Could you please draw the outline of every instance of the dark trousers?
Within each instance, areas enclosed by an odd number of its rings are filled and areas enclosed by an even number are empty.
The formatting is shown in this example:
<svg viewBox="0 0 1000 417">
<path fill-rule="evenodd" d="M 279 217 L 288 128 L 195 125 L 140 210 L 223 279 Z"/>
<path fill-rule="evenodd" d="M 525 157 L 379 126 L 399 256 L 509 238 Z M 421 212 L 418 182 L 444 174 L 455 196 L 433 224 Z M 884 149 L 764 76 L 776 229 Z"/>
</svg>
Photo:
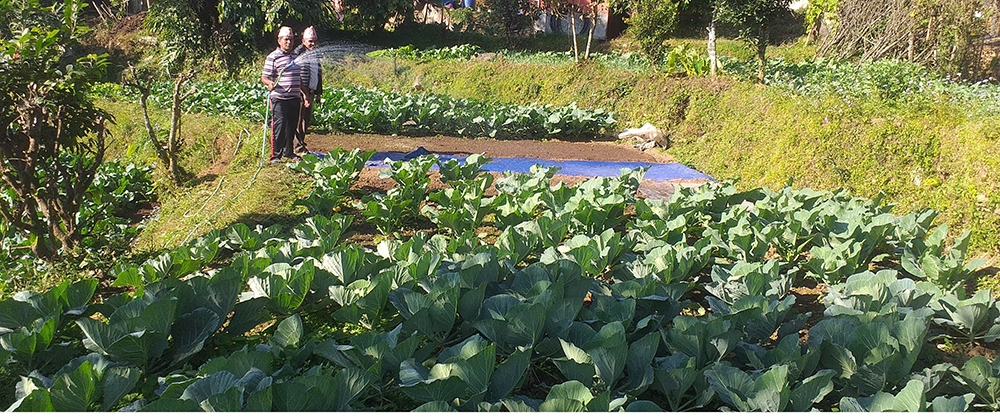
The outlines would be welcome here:
<svg viewBox="0 0 1000 417">
<path fill-rule="evenodd" d="M 296 155 L 301 155 L 308 152 L 304 139 L 306 134 L 307 128 L 311 125 L 313 113 L 313 109 L 317 103 L 313 102 L 310 107 L 301 107 L 301 115 L 295 135 L 294 151 Z"/>
<path fill-rule="evenodd" d="M 283 157 L 290 158 L 294 157 L 293 146 L 295 139 L 295 133 L 299 120 L 299 112 L 301 104 L 301 99 L 299 98 L 284 100 L 272 99 L 270 101 L 272 114 L 270 122 L 271 140 L 271 159 L 279 158 Z"/>
</svg>

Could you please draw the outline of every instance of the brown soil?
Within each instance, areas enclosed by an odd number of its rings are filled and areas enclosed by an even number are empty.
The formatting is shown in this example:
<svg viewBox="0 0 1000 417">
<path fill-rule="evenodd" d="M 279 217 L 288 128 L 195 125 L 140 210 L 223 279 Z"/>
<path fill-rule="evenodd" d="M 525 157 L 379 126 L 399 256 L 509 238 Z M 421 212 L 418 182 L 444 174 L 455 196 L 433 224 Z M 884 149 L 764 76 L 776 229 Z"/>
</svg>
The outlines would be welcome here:
<svg viewBox="0 0 1000 417">
<path fill-rule="evenodd" d="M 807 343 L 809 329 L 821 320 L 824 316 L 825 306 L 819 299 L 827 292 L 826 286 L 811 279 L 806 278 L 798 280 L 799 287 L 792 287 L 790 291 L 796 298 L 793 310 L 799 313 L 811 313 L 804 324 L 803 328 L 799 333 L 801 343 Z"/>
<path fill-rule="evenodd" d="M 382 152 L 409 152 L 421 146 L 432 153 L 462 156 L 479 153 L 492 158 L 528 157 L 555 160 L 572 160 L 665 163 L 676 163 L 675 159 L 670 155 L 654 150 L 641 151 L 631 146 L 605 141 L 593 142 L 560 141 L 471 139 L 441 136 L 426 137 L 392 136 L 365 134 L 313 134 L 306 139 L 310 151 L 325 153 L 338 148 L 345 149 L 376 150 Z M 640 188 L 640 196 L 655 198 L 668 198 L 678 186 L 698 186 L 706 181 L 679 181 L 657 182 L 644 180 Z M 379 178 L 376 169 L 364 169 L 356 185 L 359 189 L 371 191 L 386 190 L 393 186 L 393 180 Z M 587 177 L 555 175 L 553 182 L 563 182 L 573 186 Z M 431 178 L 431 190 L 445 187 L 433 172 Z"/>
<path fill-rule="evenodd" d="M 560 141 L 471 139 L 442 136 L 425 137 L 391 136 L 364 134 L 329 134 L 325 135 L 310 135 L 306 140 L 311 151 L 327 152 L 338 147 L 345 149 L 377 150 L 381 152 L 409 152 L 421 146 L 433 153 L 463 156 L 482 152 L 486 157 L 498 158 L 527 157 L 557 160 L 577 160 L 663 163 L 677 162 L 671 156 L 654 151 L 644 152 L 632 147 L 606 141 L 592 142 Z"/>
</svg>

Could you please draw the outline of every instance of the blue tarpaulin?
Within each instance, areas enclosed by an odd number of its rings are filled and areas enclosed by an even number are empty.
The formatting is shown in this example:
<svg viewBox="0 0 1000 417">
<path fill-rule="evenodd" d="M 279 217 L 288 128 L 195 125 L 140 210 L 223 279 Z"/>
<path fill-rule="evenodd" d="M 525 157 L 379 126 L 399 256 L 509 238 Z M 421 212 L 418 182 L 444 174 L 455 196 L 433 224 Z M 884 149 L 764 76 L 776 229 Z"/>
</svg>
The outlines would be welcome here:
<svg viewBox="0 0 1000 417">
<path fill-rule="evenodd" d="M 642 167 L 650 168 L 644 176 L 645 180 L 659 181 L 680 180 L 706 180 L 715 181 L 712 177 L 681 164 L 675 163 L 662 164 L 658 163 L 634 162 L 614 162 L 571 160 L 550 160 L 534 158 L 493 158 L 491 162 L 482 168 L 491 172 L 502 172 L 507 171 L 523 173 L 530 173 L 530 167 L 537 164 L 547 167 L 560 167 L 558 174 L 570 176 L 605 177 L 612 177 L 620 175 L 622 168 L 636 169 Z M 374 154 L 365 166 L 379 168 L 387 167 L 384 161 L 388 158 L 393 161 L 408 160 L 423 155 L 432 154 L 421 146 L 415 150 L 408 153 L 394 152 L 382 152 Z M 440 160 L 455 159 L 464 162 L 465 157 L 457 157 L 449 155 L 437 155 Z"/>
</svg>

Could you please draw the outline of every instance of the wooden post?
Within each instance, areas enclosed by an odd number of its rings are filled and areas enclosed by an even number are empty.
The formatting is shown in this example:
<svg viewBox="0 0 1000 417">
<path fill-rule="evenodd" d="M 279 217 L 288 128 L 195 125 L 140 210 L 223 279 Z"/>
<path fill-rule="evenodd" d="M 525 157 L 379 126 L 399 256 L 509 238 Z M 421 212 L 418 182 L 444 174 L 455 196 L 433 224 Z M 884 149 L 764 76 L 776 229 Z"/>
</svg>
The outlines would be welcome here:
<svg viewBox="0 0 1000 417">
<path fill-rule="evenodd" d="M 715 24 L 714 19 L 707 28 L 708 36 L 707 51 L 710 63 L 710 77 L 717 77 L 718 67 L 718 62 L 716 54 L 716 41 Z"/>
</svg>

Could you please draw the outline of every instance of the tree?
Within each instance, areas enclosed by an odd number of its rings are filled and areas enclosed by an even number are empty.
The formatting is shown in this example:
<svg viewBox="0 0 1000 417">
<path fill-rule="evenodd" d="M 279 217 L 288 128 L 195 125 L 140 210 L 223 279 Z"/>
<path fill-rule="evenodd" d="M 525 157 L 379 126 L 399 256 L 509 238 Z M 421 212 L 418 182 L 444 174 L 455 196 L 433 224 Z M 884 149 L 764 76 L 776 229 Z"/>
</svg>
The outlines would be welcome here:
<svg viewBox="0 0 1000 417">
<path fill-rule="evenodd" d="M 564 17 L 568 18 L 570 23 L 570 34 L 572 37 L 572 50 L 575 62 L 580 62 L 580 49 L 577 37 L 578 31 L 576 23 L 576 16 L 579 14 L 583 19 L 587 19 L 587 41 L 586 48 L 583 54 L 583 60 L 589 59 L 593 37 L 599 18 L 598 14 L 601 6 L 607 6 L 607 0 L 592 0 L 585 6 L 581 5 L 576 2 L 568 0 L 550 0 L 544 3 L 544 10 L 550 14 L 553 19 L 560 19 Z"/>
<path fill-rule="evenodd" d="M 665 42 L 677 28 L 678 20 L 678 2 L 671 0 L 612 0 L 612 6 L 620 10 L 629 10 L 632 15 L 625 20 L 629 26 L 627 30 L 629 35 L 638 42 L 643 52 L 655 60 L 660 60 L 669 47 Z"/>
<path fill-rule="evenodd" d="M 365 0 L 342 0 L 344 15 L 344 26 L 349 29 L 369 31 L 376 30 L 382 30 L 391 19 L 398 18 L 411 18 L 414 14 L 414 2 L 410 0 L 381 0 L 377 1 Z"/>
<path fill-rule="evenodd" d="M 235 70 L 258 58 L 258 45 L 265 41 L 273 42 L 273 33 L 280 26 L 297 22 L 309 23 L 302 26 L 317 25 L 331 25 L 336 21 L 332 3 L 326 0 L 252 0 L 248 1 L 216 0 L 156 0 L 153 4 L 143 24 L 161 40 L 162 55 L 172 55 L 170 59 L 183 64 L 184 60 L 194 58 L 194 64 L 200 66 L 211 65 L 217 58 L 226 69 Z M 385 2 L 379 1 L 368 3 L 381 4 Z"/>
<path fill-rule="evenodd" d="M 105 123 L 110 117 L 93 104 L 88 96 L 90 86 L 99 79 L 106 64 L 105 56 L 90 55 L 80 58 L 74 57 L 71 52 L 86 29 L 77 25 L 78 16 L 86 4 L 79 0 L 67 0 L 66 4 L 49 8 L 50 12 L 63 17 L 57 26 L 25 29 L 11 38 L 0 41 L 0 116 L 0 122 L 5 128 L 0 134 L 0 178 L 4 189 L 0 201 L 0 212 L 5 222 L 29 238 L 32 254 L 41 259 L 52 259 L 59 255 L 59 249 L 67 253 L 76 250 L 81 239 L 81 230 L 77 214 L 99 166 L 103 163 L 105 148 Z M 31 6 L 37 7 L 37 1 L 29 1 Z"/>
<path fill-rule="evenodd" d="M 739 33 L 739 38 L 756 50 L 759 64 L 758 73 L 758 81 L 763 82 L 765 74 L 766 50 L 769 40 L 770 22 L 781 13 L 787 12 L 789 0 L 718 0 L 718 16 L 719 20 L 730 23 L 736 27 Z"/>
<path fill-rule="evenodd" d="M 178 162 L 180 151 L 180 127 L 182 115 L 182 102 L 196 91 L 192 89 L 185 93 L 181 92 L 184 84 L 194 77 L 195 71 L 190 71 L 177 75 L 174 81 L 174 87 L 172 97 L 170 130 L 166 142 L 160 141 L 149 116 L 148 107 L 148 98 L 151 93 L 151 86 L 155 77 L 154 72 L 147 68 L 137 69 L 133 66 L 129 66 L 129 71 L 123 78 L 124 84 L 135 89 L 139 92 L 140 106 L 142 110 L 148 138 L 150 139 L 161 163 L 167 171 L 171 180 L 175 184 L 179 184 L 185 174 Z"/>
<path fill-rule="evenodd" d="M 551 19 L 561 19 L 565 17 L 569 19 L 570 23 L 570 36 L 572 36 L 572 51 L 574 54 L 574 62 L 579 62 L 579 49 L 576 35 L 577 35 L 575 15 L 579 8 L 568 0 L 549 0 L 544 3 L 544 10 L 549 14 Z"/>
<path fill-rule="evenodd" d="M 811 0 L 805 9 L 805 20 L 807 35 L 807 42 L 810 43 L 819 39 L 824 22 L 828 20 L 835 20 L 836 13 L 838 6 L 838 0 Z"/>
<path fill-rule="evenodd" d="M 487 24 L 498 29 L 501 35 L 509 39 L 514 35 L 519 33 L 528 29 L 533 29 L 534 20 L 538 17 L 538 8 L 535 0 L 482 0 L 477 3 L 480 9 L 485 11 Z"/>
<path fill-rule="evenodd" d="M 593 38 L 598 22 L 599 16 L 599 12 L 602 6 L 607 8 L 608 4 L 608 0 L 591 0 L 588 7 L 584 8 L 584 14 L 590 21 L 588 33 L 587 43 L 584 55 L 584 60 L 589 59 Z"/>
</svg>

